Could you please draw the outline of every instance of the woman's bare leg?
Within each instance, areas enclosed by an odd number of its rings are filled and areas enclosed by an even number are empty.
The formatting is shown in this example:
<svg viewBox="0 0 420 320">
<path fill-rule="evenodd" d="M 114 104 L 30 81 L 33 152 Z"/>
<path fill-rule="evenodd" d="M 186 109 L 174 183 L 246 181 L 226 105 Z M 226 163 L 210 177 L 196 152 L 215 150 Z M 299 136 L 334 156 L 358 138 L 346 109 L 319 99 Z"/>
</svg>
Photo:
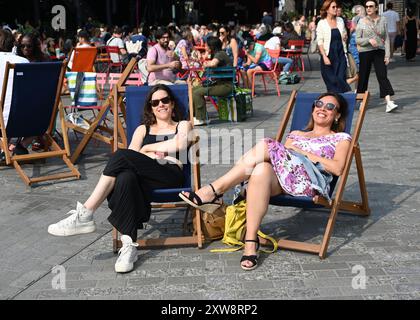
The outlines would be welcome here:
<svg viewBox="0 0 420 320">
<path fill-rule="evenodd" d="M 84 204 L 84 207 L 94 212 L 103 202 L 114 188 L 116 178 L 114 177 L 102 175 L 101 176 L 93 192 L 88 199 Z"/>
<path fill-rule="evenodd" d="M 222 194 L 226 191 L 238 184 L 248 179 L 256 166 L 261 163 L 270 161 L 267 144 L 262 140 L 256 144 L 253 148 L 243 155 L 237 162 L 232 169 L 231 169 L 224 175 L 213 182 L 212 184 L 218 194 Z M 209 202 L 215 197 L 210 186 L 204 186 L 195 193 L 201 198 L 203 202 Z"/>
<path fill-rule="evenodd" d="M 276 175 L 271 164 L 269 163 L 260 163 L 255 168 L 249 180 L 246 200 L 247 204 L 246 221 L 246 230 L 245 240 L 257 240 L 257 233 L 260 227 L 262 220 L 268 209 L 269 201 L 270 197 L 282 193 L 282 189 L 279 183 Z M 253 242 L 245 242 L 244 255 L 255 255 L 257 244 Z M 246 267 L 252 267 L 252 262 L 243 260 L 242 265 Z"/>
</svg>

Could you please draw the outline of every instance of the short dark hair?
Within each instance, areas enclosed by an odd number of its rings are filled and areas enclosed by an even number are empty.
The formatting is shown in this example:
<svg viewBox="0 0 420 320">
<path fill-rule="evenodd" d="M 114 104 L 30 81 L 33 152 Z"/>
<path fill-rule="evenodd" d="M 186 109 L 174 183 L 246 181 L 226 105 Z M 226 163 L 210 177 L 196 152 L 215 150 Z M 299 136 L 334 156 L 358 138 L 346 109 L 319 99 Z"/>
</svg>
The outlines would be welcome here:
<svg viewBox="0 0 420 320">
<path fill-rule="evenodd" d="M 389 10 L 393 9 L 393 3 L 392 2 L 388 2 L 386 6 L 388 10 L 389 8 Z"/>
<path fill-rule="evenodd" d="M 90 40 L 90 37 L 88 32 L 84 30 L 80 30 L 82 31 L 79 31 L 78 36 L 80 38 L 82 38 L 88 41 Z"/>
<path fill-rule="evenodd" d="M 366 3 L 369 2 L 374 2 L 375 3 L 375 7 L 378 8 L 379 5 L 377 0 L 365 0 L 364 3 L 365 7 L 366 5 Z"/>
<path fill-rule="evenodd" d="M 114 26 L 113 33 L 114 34 L 122 34 L 123 32 L 121 28 L 117 26 L 115 28 Z"/>
<path fill-rule="evenodd" d="M 160 28 L 156 31 L 156 32 L 155 36 L 157 40 L 161 39 L 165 34 L 169 34 L 168 29 L 164 27 Z"/>
<path fill-rule="evenodd" d="M 14 42 L 15 42 L 14 38 L 11 32 L 7 31 L 9 30 L 0 29 L 0 52 L 11 52 L 14 46 Z"/>
</svg>

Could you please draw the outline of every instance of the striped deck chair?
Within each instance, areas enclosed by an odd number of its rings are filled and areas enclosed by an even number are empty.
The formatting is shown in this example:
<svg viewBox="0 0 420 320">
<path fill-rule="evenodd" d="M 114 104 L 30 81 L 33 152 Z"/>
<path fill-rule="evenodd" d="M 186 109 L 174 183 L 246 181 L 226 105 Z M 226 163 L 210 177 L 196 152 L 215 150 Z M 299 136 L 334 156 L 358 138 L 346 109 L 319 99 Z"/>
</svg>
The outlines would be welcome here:
<svg viewBox="0 0 420 320">
<path fill-rule="evenodd" d="M 1 94 L 0 109 L 0 122 L 2 138 L 2 148 L 5 152 L 7 165 L 13 165 L 22 179 L 28 185 L 44 181 L 74 177 L 80 179 L 80 174 L 70 161 L 68 157 L 70 153 L 67 143 L 64 150 L 60 147 L 52 137 L 52 133 L 55 127 L 58 107 L 65 69 L 65 63 L 59 62 L 49 62 L 47 63 L 13 64 L 7 63 L 5 71 L 5 78 Z M 26 162 L 32 160 L 60 157 L 71 171 L 70 172 L 30 178 L 24 171 L 21 166 L 21 162 Z M 8 148 L 8 138 L 32 137 L 33 136 L 43 136 L 49 148 L 43 152 L 27 154 L 28 155 L 12 155 Z M 10 111 L 7 124 L 5 124 L 3 113 L 10 72 L 13 72 L 13 82 Z M 63 137 L 66 142 L 67 136 L 63 131 Z"/>
</svg>

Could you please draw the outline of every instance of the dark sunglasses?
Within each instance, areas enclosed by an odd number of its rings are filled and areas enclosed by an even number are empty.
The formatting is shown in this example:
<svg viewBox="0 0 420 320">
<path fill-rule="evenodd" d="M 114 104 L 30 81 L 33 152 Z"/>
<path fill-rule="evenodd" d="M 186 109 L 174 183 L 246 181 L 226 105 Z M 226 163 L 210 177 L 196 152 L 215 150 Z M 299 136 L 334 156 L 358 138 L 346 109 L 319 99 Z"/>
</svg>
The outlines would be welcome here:
<svg viewBox="0 0 420 320">
<path fill-rule="evenodd" d="M 314 102 L 314 106 L 317 108 L 321 108 L 325 107 L 326 110 L 333 111 L 334 109 L 338 109 L 338 108 L 335 104 L 331 103 L 325 103 L 321 100 L 315 100 Z"/>
<path fill-rule="evenodd" d="M 33 48 L 33 46 L 29 44 L 21 44 L 20 46 L 23 48 Z"/>
<path fill-rule="evenodd" d="M 161 102 L 164 104 L 169 104 L 171 102 L 171 98 L 168 96 L 165 97 L 161 99 L 155 99 L 150 101 L 151 105 L 153 106 L 151 107 L 155 107 L 159 106 L 160 101 Z"/>
<path fill-rule="evenodd" d="M 375 8 L 375 5 L 366 5 L 365 8 Z"/>
</svg>

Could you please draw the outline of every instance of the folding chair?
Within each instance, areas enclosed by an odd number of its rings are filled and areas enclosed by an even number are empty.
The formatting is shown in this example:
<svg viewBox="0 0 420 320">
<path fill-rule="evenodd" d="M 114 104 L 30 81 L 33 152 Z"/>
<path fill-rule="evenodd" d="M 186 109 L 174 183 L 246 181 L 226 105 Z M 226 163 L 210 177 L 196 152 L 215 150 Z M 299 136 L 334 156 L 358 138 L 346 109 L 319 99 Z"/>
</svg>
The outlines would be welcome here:
<svg viewBox="0 0 420 320">
<path fill-rule="evenodd" d="M 178 196 L 179 192 L 183 191 L 197 191 L 200 187 L 200 165 L 198 159 L 198 137 L 194 139 L 192 147 L 194 151 L 191 153 L 194 159 L 189 159 L 183 164 L 183 169 L 185 185 L 181 188 L 169 189 L 158 189 L 153 191 L 152 196 L 152 208 L 164 208 L 168 209 L 187 208 L 184 221 L 184 232 L 186 228 L 188 215 L 191 209 L 195 213 L 196 219 L 196 233 L 191 236 L 173 237 L 149 239 L 140 239 L 137 241 L 141 247 L 156 247 L 180 245 L 197 245 L 200 249 L 202 246 L 203 238 L 200 221 L 200 213 L 198 209 L 193 208 L 182 202 Z M 128 141 L 130 142 L 136 128 L 142 123 L 143 109 L 146 97 L 151 87 L 144 86 L 142 87 L 127 87 L 125 91 L 126 97 L 127 119 L 127 133 Z M 190 85 L 175 85 L 170 87 L 185 118 L 193 123 L 192 89 Z M 113 248 L 116 253 L 121 246 L 121 242 L 117 231 L 114 227 L 113 232 Z"/>
<path fill-rule="evenodd" d="M 202 87 L 207 88 L 207 96 L 210 101 L 217 111 L 219 110 L 218 106 L 213 96 L 212 97 L 209 93 L 210 84 L 209 83 L 215 80 L 223 80 L 232 82 L 232 90 L 230 94 L 225 97 L 230 98 L 234 96 L 235 83 L 236 79 L 236 67 L 217 67 L 215 68 L 206 68 L 203 75 L 202 79 L 204 83 Z"/>
<path fill-rule="evenodd" d="M 120 73 L 122 72 L 124 68 L 124 64 L 121 58 L 120 49 L 118 46 L 106 46 L 105 49 L 110 58 L 108 61 L 107 71 L 108 75 L 114 68 L 118 68 L 118 69 Z M 114 57 L 118 57 L 118 61 L 116 62 L 111 58 Z"/>
<path fill-rule="evenodd" d="M 70 161 L 68 157 L 70 152 L 67 144 L 64 150 L 56 143 L 52 136 L 55 126 L 58 107 L 66 64 L 61 62 L 50 62 L 48 63 L 14 64 L 7 63 L 1 97 L 0 108 L 0 122 L 2 138 L 2 148 L 5 152 L 7 165 L 13 164 L 19 175 L 27 185 L 50 180 L 69 178 L 73 177 L 79 179 L 80 174 Z M 71 172 L 50 175 L 31 178 L 23 171 L 20 162 L 49 158 L 53 157 L 61 157 Z M 47 143 L 48 147 L 42 152 L 23 155 L 12 155 L 8 147 L 8 137 L 12 138 L 31 137 L 34 136 L 42 136 Z M 3 113 L 10 72 L 13 72 L 13 86 L 12 90 L 10 111 L 7 125 L 5 125 Z M 68 137 L 63 133 L 64 141 Z"/>
<path fill-rule="evenodd" d="M 328 246 L 333 230 L 337 214 L 339 210 L 362 216 L 368 216 L 370 212 L 359 143 L 359 138 L 369 98 L 369 91 L 362 94 L 357 94 L 352 93 L 343 95 L 348 103 L 348 112 L 345 132 L 351 133 L 352 122 L 356 99 L 361 101 L 358 117 L 352 135 L 351 145 L 348 152 L 343 173 L 340 177 L 335 177 L 330 185 L 330 196 L 332 200 L 331 205 L 324 197 L 318 196 L 313 199 L 310 197 L 296 197 L 288 195 L 279 195 L 270 198 L 270 204 L 277 206 L 285 206 L 298 207 L 307 209 L 318 208 L 326 208 L 331 210 L 329 218 L 323 238 L 322 243 L 318 244 L 282 239 L 278 241 L 279 248 L 282 248 L 318 254 L 321 259 L 325 258 Z M 293 111 L 293 117 L 290 130 L 303 130 L 309 121 L 312 113 L 312 107 L 313 101 L 321 94 L 317 93 L 299 93 L 293 91 L 276 137 L 276 141 L 281 141 Z M 351 164 L 353 157 L 355 159 L 362 202 L 343 201 L 343 196 Z M 336 191 L 335 198 L 333 198 L 333 192 L 338 181 L 338 186 Z"/>
<path fill-rule="evenodd" d="M 108 96 L 99 108 L 99 112 L 93 120 L 89 122 L 90 126 L 88 130 L 62 119 L 64 125 L 62 129 L 67 132 L 70 128 L 71 129 L 79 133 L 83 134 L 83 137 L 74 151 L 71 156 L 72 163 L 76 162 L 80 155 L 86 147 L 91 138 L 101 141 L 110 145 L 115 152 L 118 148 L 123 148 L 127 146 L 127 141 L 124 129 L 118 115 L 119 108 L 123 108 L 122 104 L 123 104 L 122 98 L 116 94 L 117 89 L 124 86 L 132 71 L 136 63 L 136 59 L 132 59 L 118 81 L 116 85 L 111 88 Z M 108 116 L 108 112 L 113 113 L 113 128 L 102 125 Z M 64 117 L 64 111 L 59 113 Z"/>
<path fill-rule="evenodd" d="M 94 65 L 96 58 L 97 52 L 97 48 L 95 47 L 76 47 L 73 51 L 73 60 L 72 64 L 71 71 L 78 72 L 93 72 L 94 70 Z"/>
<path fill-rule="evenodd" d="M 278 72 L 279 74 L 278 65 L 278 59 L 280 55 L 280 50 L 276 50 L 266 49 L 270 56 L 274 62 L 274 64 L 271 70 L 266 71 L 260 70 L 253 73 L 252 84 L 252 97 L 255 97 L 255 78 L 257 75 L 261 75 L 263 81 L 265 92 L 267 91 L 265 79 L 265 75 L 269 75 L 274 82 L 277 90 L 277 95 L 280 96 L 280 91 L 278 83 Z"/>
</svg>

